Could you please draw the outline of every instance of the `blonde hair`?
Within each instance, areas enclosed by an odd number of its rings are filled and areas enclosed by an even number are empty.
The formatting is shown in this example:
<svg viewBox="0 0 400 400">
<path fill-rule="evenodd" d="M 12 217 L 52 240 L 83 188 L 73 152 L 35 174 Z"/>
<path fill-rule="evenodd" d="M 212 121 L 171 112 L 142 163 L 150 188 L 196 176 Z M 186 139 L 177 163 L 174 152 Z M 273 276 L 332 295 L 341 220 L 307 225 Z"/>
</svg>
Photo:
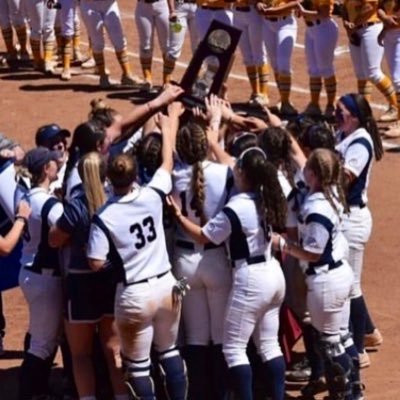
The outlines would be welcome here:
<svg viewBox="0 0 400 400">
<path fill-rule="evenodd" d="M 93 216 L 97 209 L 104 205 L 107 199 L 104 189 L 104 184 L 106 172 L 106 164 L 102 157 L 96 152 L 91 152 L 82 157 L 78 165 L 78 171 L 83 183 L 84 190 L 88 204 L 89 212 L 90 216 Z"/>
</svg>

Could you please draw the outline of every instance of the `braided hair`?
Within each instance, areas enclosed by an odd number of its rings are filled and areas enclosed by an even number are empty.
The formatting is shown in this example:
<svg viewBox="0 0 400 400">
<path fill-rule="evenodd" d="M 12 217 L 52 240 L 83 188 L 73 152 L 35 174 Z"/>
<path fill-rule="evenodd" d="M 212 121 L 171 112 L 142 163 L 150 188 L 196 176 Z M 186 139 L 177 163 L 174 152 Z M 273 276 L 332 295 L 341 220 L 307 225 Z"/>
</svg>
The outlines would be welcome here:
<svg viewBox="0 0 400 400">
<path fill-rule="evenodd" d="M 191 204 L 192 208 L 196 211 L 196 214 L 200 219 L 202 225 L 206 222 L 206 218 L 204 212 L 205 193 L 204 188 L 205 182 L 202 162 L 206 159 L 208 151 L 208 143 L 205 131 L 201 126 L 193 122 L 189 122 L 178 131 L 176 143 L 176 149 L 179 156 L 182 161 L 192 166 L 192 172 L 191 189 L 193 194 L 193 198 Z"/>
<path fill-rule="evenodd" d="M 157 132 L 152 132 L 143 137 L 140 141 L 138 141 L 133 150 L 134 155 L 135 154 L 138 165 L 138 172 L 140 179 L 141 184 L 145 184 L 148 183 L 162 163 L 162 135 Z"/>
</svg>

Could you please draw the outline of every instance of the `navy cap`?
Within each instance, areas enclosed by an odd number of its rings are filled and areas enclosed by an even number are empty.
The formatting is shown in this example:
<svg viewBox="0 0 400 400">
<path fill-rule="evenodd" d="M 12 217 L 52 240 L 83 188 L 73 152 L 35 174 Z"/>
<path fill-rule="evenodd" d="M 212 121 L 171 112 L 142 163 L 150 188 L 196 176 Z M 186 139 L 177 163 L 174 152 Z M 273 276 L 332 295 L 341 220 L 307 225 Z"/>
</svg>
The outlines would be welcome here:
<svg viewBox="0 0 400 400">
<path fill-rule="evenodd" d="M 61 129 L 59 125 L 55 124 L 48 124 L 50 125 L 46 125 L 39 128 L 36 133 L 35 140 L 37 146 L 44 146 L 57 137 L 63 138 L 70 137 L 71 135 L 69 131 L 65 129 Z"/>
<path fill-rule="evenodd" d="M 40 146 L 27 152 L 23 160 L 23 165 L 26 166 L 30 173 L 35 174 L 40 174 L 43 168 L 50 160 L 57 161 L 61 156 L 60 152 L 56 151 L 52 151 L 45 147 Z"/>
</svg>

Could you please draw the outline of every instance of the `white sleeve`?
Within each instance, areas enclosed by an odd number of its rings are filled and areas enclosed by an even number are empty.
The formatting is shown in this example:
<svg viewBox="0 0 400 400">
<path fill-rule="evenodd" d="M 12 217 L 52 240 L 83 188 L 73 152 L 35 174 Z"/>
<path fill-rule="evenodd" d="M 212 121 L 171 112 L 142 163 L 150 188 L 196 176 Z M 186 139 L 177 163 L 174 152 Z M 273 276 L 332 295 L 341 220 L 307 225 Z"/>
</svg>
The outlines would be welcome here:
<svg viewBox="0 0 400 400">
<path fill-rule="evenodd" d="M 91 225 L 88 243 L 87 250 L 87 257 L 92 259 L 99 260 L 107 260 L 107 256 L 109 252 L 109 243 L 108 239 L 102 229 L 96 224 L 92 223 Z"/>
<path fill-rule="evenodd" d="M 304 250 L 311 252 L 309 253 L 322 254 L 324 251 L 326 246 L 329 239 L 329 233 L 327 229 L 320 223 L 316 222 L 311 222 L 305 226 L 305 230 L 303 236 L 303 246 Z"/>
<path fill-rule="evenodd" d="M 202 233 L 213 243 L 217 245 L 221 244 L 223 242 L 230 236 L 232 228 L 229 219 L 223 211 L 220 211 L 215 217 L 208 221 L 202 229 Z"/>
<path fill-rule="evenodd" d="M 361 173 L 367 164 L 369 159 L 369 155 L 368 151 L 365 146 L 359 143 L 352 144 L 354 145 L 349 146 L 345 154 L 344 168 L 350 171 L 354 176 L 358 177 Z"/>
<path fill-rule="evenodd" d="M 15 175 L 15 171 L 14 164 L 10 163 L 5 169 L 0 172 L 0 205 L 3 209 L 7 215 L 10 220 L 13 220 L 15 215 L 14 206 L 14 195 L 16 187 Z"/>
<path fill-rule="evenodd" d="M 63 206 L 61 202 L 58 202 L 52 207 L 48 215 L 48 222 L 49 226 L 51 226 L 55 225 L 57 221 L 61 216 L 63 213 Z"/>
<path fill-rule="evenodd" d="M 168 194 L 172 191 L 172 178 L 170 173 L 164 169 L 160 167 L 158 169 L 149 183 L 148 186 L 152 188 L 160 191 L 167 195 Z"/>
</svg>

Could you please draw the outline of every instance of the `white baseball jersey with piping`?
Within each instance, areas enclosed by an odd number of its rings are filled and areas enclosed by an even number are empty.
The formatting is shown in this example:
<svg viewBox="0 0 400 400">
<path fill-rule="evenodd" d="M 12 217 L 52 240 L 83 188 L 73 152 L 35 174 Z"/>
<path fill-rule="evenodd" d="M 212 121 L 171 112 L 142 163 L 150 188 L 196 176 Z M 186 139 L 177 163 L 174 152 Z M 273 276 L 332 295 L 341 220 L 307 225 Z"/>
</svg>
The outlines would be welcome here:
<svg viewBox="0 0 400 400">
<path fill-rule="evenodd" d="M 147 187 L 134 186 L 131 192 L 124 196 L 113 196 L 97 213 L 91 227 L 87 253 L 89 258 L 104 261 L 111 250 L 113 264 L 120 266 L 122 282 L 117 285 L 115 304 L 115 316 L 118 334 L 121 342 L 121 351 L 129 382 L 134 389 L 141 388 L 149 394 L 154 395 L 149 387 L 150 373 L 150 353 L 152 342 L 159 356 L 160 362 L 167 376 L 170 372 L 171 363 L 178 362 L 180 358 L 176 345 L 179 321 L 179 308 L 172 305 L 172 292 L 176 281 L 170 271 L 171 267 L 168 257 L 163 226 L 162 197 L 171 191 L 172 185 L 170 174 L 160 167 Z M 184 371 L 179 370 L 179 379 Z"/>
<path fill-rule="evenodd" d="M 344 159 L 344 168 L 350 171 L 356 178 L 350 185 L 348 192 L 347 201 L 350 208 L 350 213 L 343 216 L 343 231 L 349 243 L 349 261 L 354 273 L 354 283 L 352 291 L 352 298 L 356 298 L 362 296 L 361 281 L 364 251 L 372 230 L 372 219 L 370 211 L 367 205 L 368 201 L 367 192 L 374 154 L 372 140 L 367 131 L 363 128 L 359 128 L 354 132 L 339 143 L 336 148 Z"/>
<path fill-rule="evenodd" d="M 14 164 L 12 160 L 0 159 L 0 206 L 5 212 L 10 220 L 13 221 L 15 216 L 14 207 L 14 195 L 16 187 L 15 173 L 15 169 Z"/>
<path fill-rule="evenodd" d="M 176 233 L 173 268 L 176 278 L 186 277 L 191 288 L 183 300 L 182 313 L 186 344 L 206 346 L 211 343 L 221 345 L 224 316 L 228 297 L 231 287 L 231 270 L 224 246 L 206 245 L 197 245 L 183 229 L 178 225 Z M 207 221 L 221 211 L 228 199 L 233 183 L 233 179 L 229 168 L 225 166 L 208 161 L 203 161 L 202 166 L 204 174 L 204 191 L 205 199 L 203 207 L 205 217 Z M 191 186 L 192 176 L 192 166 L 184 164 L 177 164 L 173 172 L 173 189 L 172 196 L 181 209 L 182 214 L 197 224 L 201 224 L 199 217 L 196 212 L 191 206 L 193 197 Z"/>
</svg>

